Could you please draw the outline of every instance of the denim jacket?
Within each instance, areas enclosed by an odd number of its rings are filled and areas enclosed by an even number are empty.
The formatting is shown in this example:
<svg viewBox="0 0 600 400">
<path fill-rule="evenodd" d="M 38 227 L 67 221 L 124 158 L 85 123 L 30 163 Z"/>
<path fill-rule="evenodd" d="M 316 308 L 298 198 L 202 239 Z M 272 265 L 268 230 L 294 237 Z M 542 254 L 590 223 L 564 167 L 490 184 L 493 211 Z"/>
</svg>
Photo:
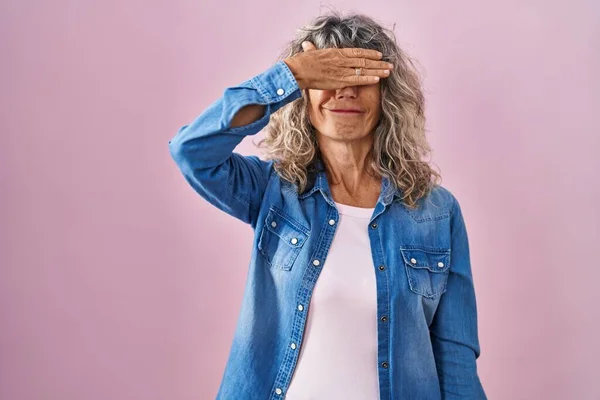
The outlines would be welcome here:
<svg viewBox="0 0 600 400">
<path fill-rule="evenodd" d="M 242 304 L 228 359 L 216 398 L 226 400 L 284 400 L 298 360 L 313 291 L 321 270 L 327 267 L 327 257 L 340 217 L 333 200 L 322 163 L 318 159 L 308 187 L 300 194 L 296 185 L 279 178 L 273 167 L 273 161 L 264 161 L 255 156 L 244 156 L 233 151 L 246 135 L 255 135 L 268 124 L 271 113 L 302 96 L 292 72 L 282 60 L 269 69 L 237 86 L 226 88 L 222 97 L 214 102 L 192 122 L 181 127 L 169 142 L 170 154 L 188 183 L 204 199 L 226 213 L 250 225 L 255 233 Z M 380 400 L 486 399 L 477 371 L 476 360 L 480 354 L 477 326 L 477 313 L 467 234 L 459 203 L 450 191 L 438 185 L 420 201 L 417 209 L 410 209 L 401 202 L 401 189 L 395 189 L 388 178 L 383 177 L 381 192 L 368 226 L 377 294 L 377 361 Z M 265 115 L 249 125 L 230 128 L 231 121 L 238 110 L 249 104 L 265 104 Z"/>
</svg>

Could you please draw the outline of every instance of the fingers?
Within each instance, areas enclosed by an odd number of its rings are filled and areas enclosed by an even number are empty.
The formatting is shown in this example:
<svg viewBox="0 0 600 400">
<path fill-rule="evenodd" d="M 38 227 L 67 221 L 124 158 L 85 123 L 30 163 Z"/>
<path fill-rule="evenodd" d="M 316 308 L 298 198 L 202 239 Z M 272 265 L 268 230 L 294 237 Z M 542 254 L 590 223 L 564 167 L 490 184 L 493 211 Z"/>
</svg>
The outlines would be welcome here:
<svg viewBox="0 0 600 400">
<path fill-rule="evenodd" d="M 381 61 L 381 53 L 375 50 L 360 48 L 343 48 L 338 51 L 343 57 L 337 60 L 338 65 L 346 67 L 379 70 L 389 70 L 393 69 L 393 64 L 385 61 Z"/>
<path fill-rule="evenodd" d="M 305 41 L 301 44 L 304 51 L 315 50 L 316 50 L 316 48 L 312 42 L 308 41 Z"/>
<path fill-rule="evenodd" d="M 386 78 L 390 76 L 391 70 L 387 68 L 379 69 L 361 68 L 360 75 L 356 74 L 356 67 L 349 68 L 344 68 L 336 69 L 337 74 L 341 77 L 342 82 L 346 83 L 350 83 L 355 85 L 368 84 L 372 84 L 378 82 L 382 78 Z"/>
<path fill-rule="evenodd" d="M 356 68 L 342 68 L 337 71 L 340 81 L 346 84 L 351 85 L 367 85 L 376 83 L 382 78 L 387 78 L 391 73 L 389 69 L 372 69 L 362 68 L 360 75 L 356 75 Z"/>
<path fill-rule="evenodd" d="M 390 70 L 393 69 L 393 64 L 385 61 L 376 61 L 368 59 L 362 58 L 348 58 L 340 60 L 340 65 L 346 67 L 358 68 L 357 67 L 372 69 L 386 69 Z"/>
<path fill-rule="evenodd" d="M 381 78 L 384 78 L 389 76 L 390 72 L 390 70 L 386 69 L 363 69 L 365 68 L 361 69 L 361 75 L 357 75 L 358 76 L 377 76 Z M 354 68 L 350 69 L 351 73 L 352 74 L 356 75 L 355 70 Z"/>
<path fill-rule="evenodd" d="M 354 58 L 367 58 L 375 60 L 380 60 L 383 55 L 379 51 L 371 49 L 359 48 L 341 48 L 339 50 L 341 54 L 347 57 Z"/>
<path fill-rule="evenodd" d="M 348 75 L 341 78 L 341 82 L 342 82 L 347 86 L 367 85 L 371 85 L 377 83 L 381 79 L 377 76 L 367 75 Z"/>
<path fill-rule="evenodd" d="M 369 85 L 378 83 L 380 79 L 389 77 L 393 64 L 380 59 L 384 56 L 378 51 L 373 49 L 357 48 L 329 48 L 320 50 L 314 54 L 315 60 L 319 61 L 317 66 L 309 68 L 317 68 L 314 70 L 315 76 L 312 80 L 311 88 L 324 90 L 346 86 Z M 305 40 L 300 44 L 304 52 L 311 52 L 318 49 L 310 40 Z M 356 75 L 355 68 L 361 68 L 361 75 Z"/>
</svg>

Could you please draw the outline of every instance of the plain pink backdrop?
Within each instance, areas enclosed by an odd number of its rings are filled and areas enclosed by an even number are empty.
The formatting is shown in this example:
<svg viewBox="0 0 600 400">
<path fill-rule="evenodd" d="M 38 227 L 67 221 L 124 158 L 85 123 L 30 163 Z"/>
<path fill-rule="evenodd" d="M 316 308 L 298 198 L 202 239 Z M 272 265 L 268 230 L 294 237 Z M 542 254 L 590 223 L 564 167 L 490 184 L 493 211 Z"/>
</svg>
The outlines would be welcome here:
<svg viewBox="0 0 600 400">
<path fill-rule="evenodd" d="M 169 155 L 168 142 L 180 127 L 194 119 L 225 90 L 267 69 L 296 28 L 328 9 L 324 2 L 250 1 L 4 1 L 0 6 L 1 95 L 0 334 L 0 398 L 8 400 L 161 400 L 214 399 L 226 360 L 240 306 L 251 247 L 252 229 L 201 200 L 185 181 Z M 481 356 L 478 362 L 481 379 L 490 399 L 597 399 L 600 351 L 595 329 L 600 329 L 597 288 L 600 279 L 599 186 L 600 28 L 600 7 L 596 1 L 404 1 L 332 2 L 337 10 L 363 12 L 394 28 L 399 42 L 420 64 L 425 80 L 429 137 L 446 186 L 459 198 L 467 224 L 478 303 Z M 260 155 L 252 144 L 261 134 L 245 139 L 236 152 Z"/>
</svg>

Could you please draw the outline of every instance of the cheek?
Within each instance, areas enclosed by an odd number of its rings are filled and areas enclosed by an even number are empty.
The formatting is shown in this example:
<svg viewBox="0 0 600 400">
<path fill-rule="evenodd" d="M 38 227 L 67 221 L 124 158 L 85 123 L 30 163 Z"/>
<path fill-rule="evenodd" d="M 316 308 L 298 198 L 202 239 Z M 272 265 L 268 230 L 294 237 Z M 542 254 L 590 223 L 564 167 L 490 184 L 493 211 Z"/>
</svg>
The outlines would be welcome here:
<svg viewBox="0 0 600 400">
<path fill-rule="evenodd" d="M 324 124 L 327 120 L 326 114 L 323 113 L 323 111 L 320 106 L 321 103 L 317 101 L 309 102 L 308 109 L 310 119 L 314 126 L 315 125 L 320 125 Z"/>
<path fill-rule="evenodd" d="M 373 96 L 372 102 L 373 118 L 378 121 L 380 114 L 381 116 L 381 100 L 379 95 L 377 93 L 377 96 Z"/>
<path fill-rule="evenodd" d="M 374 115 L 377 119 L 378 119 L 381 114 L 381 108 L 379 104 L 377 104 L 375 108 Z"/>
<path fill-rule="evenodd" d="M 321 117 L 319 111 L 318 106 L 315 106 L 314 103 L 311 103 L 308 108 L 309 116 L 311 120 L 311 121 L 315 122 L 319 120 Z"/>
<path fill-rule="evenodd" d="M 308 104 L 307 107 L 309 116 L 313 121 L 320 118 L 320 112 L 319 108 L 320 100 L 318 94 L 313 90 L 307 88 L 306 95 L 307 100 Z"/>
<path fill-rule="evenodd" d="M 381 116 L 381 110 L 379 106 L 374 106 L 374 107 L 371 112 L 367 122 L 367 126 L 369 130 L 375 129 L 377 126 L 380 120 Z"/>
<path fill-rule="evenodd" d="M 319 111 L 318 107 L 315 107 L 311 104 L 308 109 L 308 114 L 310 123 L 316 128 L 319 129 L 323 129 L 324 121 L 323 115 Z"/>
</svg>

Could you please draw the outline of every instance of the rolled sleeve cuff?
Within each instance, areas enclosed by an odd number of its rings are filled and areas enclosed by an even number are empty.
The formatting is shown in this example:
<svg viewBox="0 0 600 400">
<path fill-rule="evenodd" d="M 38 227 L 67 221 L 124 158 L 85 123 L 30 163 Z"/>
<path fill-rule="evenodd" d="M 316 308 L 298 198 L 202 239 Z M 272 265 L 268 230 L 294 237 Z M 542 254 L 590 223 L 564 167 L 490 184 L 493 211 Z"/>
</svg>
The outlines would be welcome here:
<svg viewBox="0 0 600 400">
<path fill-rule="evenodd" d="M 294 99 L 300 97 L 301 93 L 297 82 L 291 71 L 285 62 L 281 60 L 264 72 L 251 79 L 251 82 L 256 88 L 267 104 L 273 104 L 278 103 L 292 95 Z"/>
</svg>

